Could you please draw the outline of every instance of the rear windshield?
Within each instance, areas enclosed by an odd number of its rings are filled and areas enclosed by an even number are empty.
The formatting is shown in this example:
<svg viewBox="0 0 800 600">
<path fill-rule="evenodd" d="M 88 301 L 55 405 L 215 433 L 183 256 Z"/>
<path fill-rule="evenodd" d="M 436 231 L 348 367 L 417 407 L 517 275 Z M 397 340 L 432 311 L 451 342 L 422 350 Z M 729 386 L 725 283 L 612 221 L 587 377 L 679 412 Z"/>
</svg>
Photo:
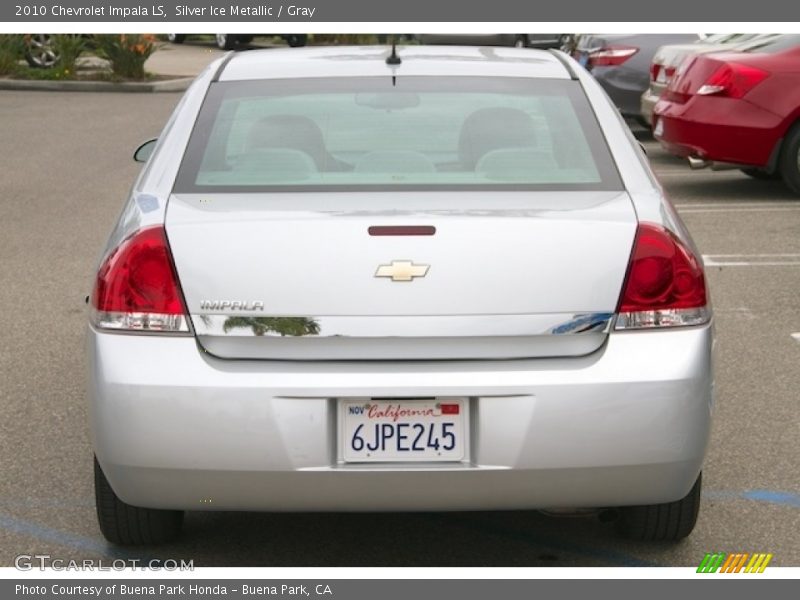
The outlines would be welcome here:
<svg viewBox="0 0 800 600">
<path fill-rule="evenodd" d="M 452 189 L 617 190 L 622 186 L 594 114 L 578 81 L 511 78 L 373 77 L 212 83 L 191 137 L 174 189 L 178 193 L 283 191 Z"/>
</svg>

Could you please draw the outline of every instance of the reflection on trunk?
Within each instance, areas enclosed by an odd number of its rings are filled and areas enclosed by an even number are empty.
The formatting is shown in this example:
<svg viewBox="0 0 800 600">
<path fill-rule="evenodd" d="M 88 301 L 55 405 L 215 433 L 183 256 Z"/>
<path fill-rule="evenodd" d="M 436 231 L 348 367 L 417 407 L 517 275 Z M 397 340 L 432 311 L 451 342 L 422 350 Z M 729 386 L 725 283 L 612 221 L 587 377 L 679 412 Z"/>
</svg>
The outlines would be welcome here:
<svg viewBox="0 0 800 600">
<path fill-rule="evenodd" d="M 222 327 L 226 333 L 235 328 L 250 328 L 256 336 L 262 336 L 268 333 L 272 333 L 284 336 L 294 336 L 315 335 L 319 334 L 319 326 L 315 320 L 302 317 L 228 317 Z"/>
</svg>

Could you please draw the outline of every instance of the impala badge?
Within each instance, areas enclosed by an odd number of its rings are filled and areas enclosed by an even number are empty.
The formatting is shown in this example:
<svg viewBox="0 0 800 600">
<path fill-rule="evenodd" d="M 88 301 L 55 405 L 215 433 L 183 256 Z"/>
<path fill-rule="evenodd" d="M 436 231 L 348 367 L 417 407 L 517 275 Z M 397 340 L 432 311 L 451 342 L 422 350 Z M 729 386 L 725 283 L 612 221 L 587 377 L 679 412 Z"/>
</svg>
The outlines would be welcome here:
<svg viewBox="0 0 800 600">
<path fill-rule="evenodd" d="M 418 277 L 425 277 L 429 269 L 429 265 L 419 265 L 407 260 L 401 261 L 396 260 L 388 264 L 379 266 L 374 276 L 390 278 L 395 282 L 409 282 Z"/>
</svg>

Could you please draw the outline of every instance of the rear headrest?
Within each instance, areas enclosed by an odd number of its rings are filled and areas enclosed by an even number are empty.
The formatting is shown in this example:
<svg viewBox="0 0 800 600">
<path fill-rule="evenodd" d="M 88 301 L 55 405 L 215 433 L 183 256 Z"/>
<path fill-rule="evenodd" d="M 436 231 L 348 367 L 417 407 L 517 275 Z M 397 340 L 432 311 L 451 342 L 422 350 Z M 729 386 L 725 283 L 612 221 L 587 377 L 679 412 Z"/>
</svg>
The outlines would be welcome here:
<svg viewBox="0 0 800 600">
<path fill-rule="evenodd" d="M 490 151 L 503 148 L 536 147 L 536 136 L 534 123 L 530 116 L 518 109 L 503 107 L 490 107 L 480 109 L 469 115 L 465 120 L 461 129 L 458 148 L 460 161 L 466 169 L 473 170 L 481 157 Z"/>
<path fill-rule="evenodd" d="M 318 125 L 308 117 L 297 115 L 273 115 L 261 119 L 253 125 L 248 135 L 246 143 L 246 151 L 263 148 L 290 148 L 303 152 L 311 157 L 314 161 L 318 170 L 345 170 L 340 163 L 327 152 L 322 132 Z"/>
</svg>

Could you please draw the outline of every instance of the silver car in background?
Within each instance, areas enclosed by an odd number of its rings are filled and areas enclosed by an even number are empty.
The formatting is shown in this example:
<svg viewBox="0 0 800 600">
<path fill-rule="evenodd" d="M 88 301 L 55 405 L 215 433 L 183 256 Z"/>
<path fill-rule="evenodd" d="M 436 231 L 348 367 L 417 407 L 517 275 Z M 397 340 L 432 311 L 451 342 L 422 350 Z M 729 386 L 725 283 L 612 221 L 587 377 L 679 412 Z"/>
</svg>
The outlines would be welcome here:
<svg viewBox="0 0 800 600">
<path fill-rule="evenodd" d="M 185 510 L 294 511 L 386 511 L 589 508 L 616 515 L 622 533 L 643 540 L 673 540 L 688 536 L 696 522 L 713 402 L 711 309 L 699 254 L 617 111 L 594 79 L 561 52 L 525 49 L 409 46 L 272 50 L 225 55 L 196 78 L 157 139 L 136 153 L 146 161 L 98 266 L 88 328 L 89 392 L 98 516 L 102 532 L 112 543 L 159 543 L 178 536 Z"/>
<path fill-rule="evenodd" d="M 645 117 L 641 114 L 641 96 L 648 87 L 650 80 L 650 68 L 654 55 L 659 47 L 668 44 L 689 44 L 701 38 L 701 34 L 677 33 L 649 33 L 647 34 L 583 34 L 578 38 L 576 47 L 572 55 L 581 65 L 586 67 L 598 81 L 624 116 L 646 125 Z"/>
</svg>

